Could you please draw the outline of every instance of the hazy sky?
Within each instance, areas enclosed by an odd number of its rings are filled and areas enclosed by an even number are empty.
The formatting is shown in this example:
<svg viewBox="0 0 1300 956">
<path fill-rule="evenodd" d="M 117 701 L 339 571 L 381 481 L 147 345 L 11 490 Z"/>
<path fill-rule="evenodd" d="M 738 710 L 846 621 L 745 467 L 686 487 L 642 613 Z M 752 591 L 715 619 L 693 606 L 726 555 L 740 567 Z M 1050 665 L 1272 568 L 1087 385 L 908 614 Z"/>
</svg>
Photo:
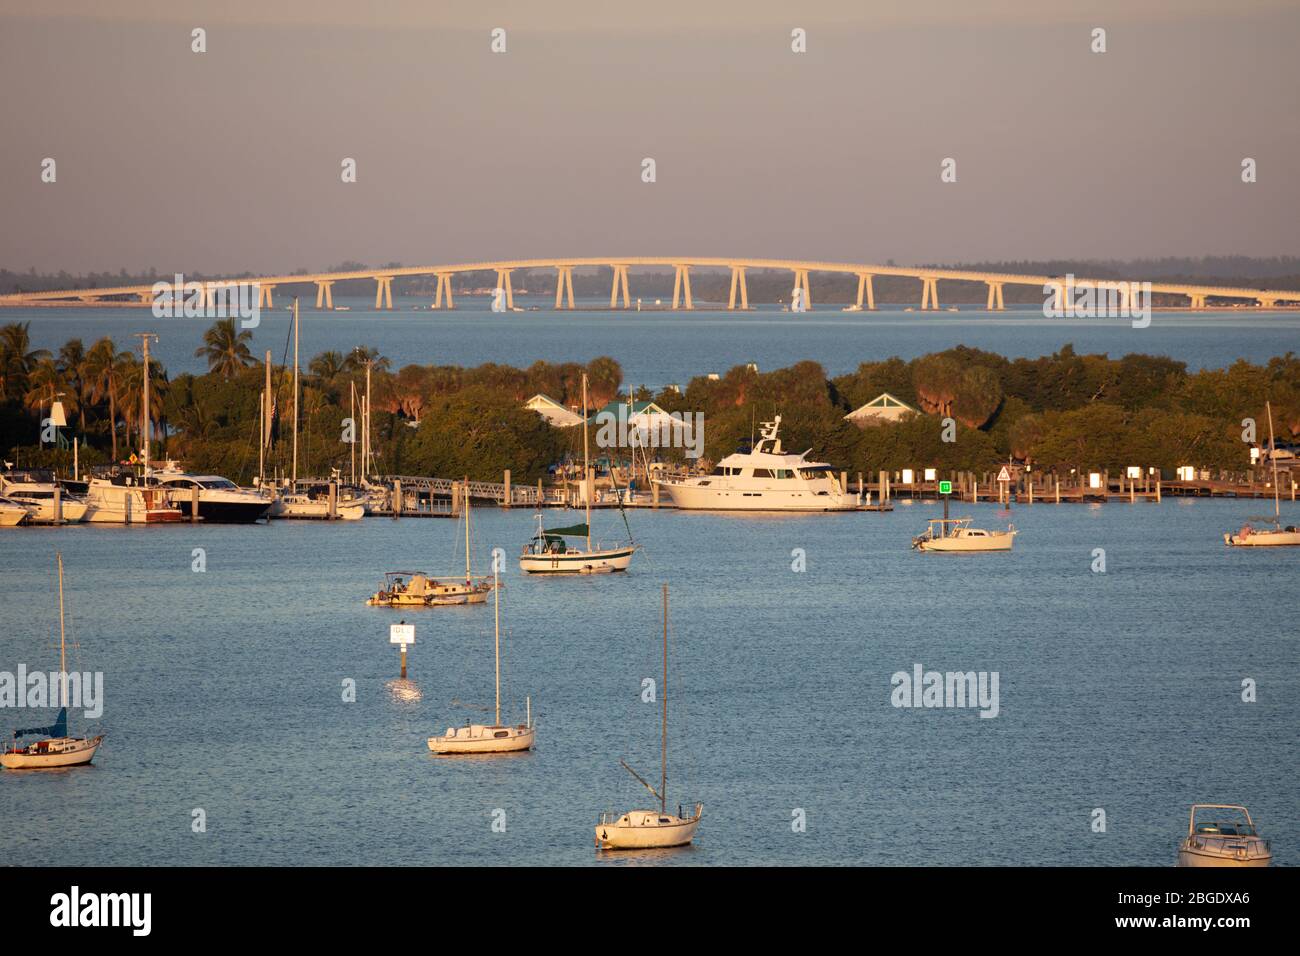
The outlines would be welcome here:
<svg viewBox="0 0 1300 956">
<path fill-rule="evenodd" d="M 1062 257 L 1300 253 L 1300 3 L 1219 0 L 844 2 L 386 2 L 66 2 L 56 5 L 0 1 L 0 267 L 44 270 L 279 271 L 352 261 L 421 264 L 512 257 L 697 254 L 913 262 Z M 1258 183 L 1241 182 L 1242 157 L 1258 160 Z M 1107 53 L 1090 53 L 1092 27 L 1106 28 Z M 207 29 L 207 53 L 191 53 L 192 28 Z M 357 183 L 340 182 L 344 157 L 357 159 Z M 940 162 L 957 161 L 957 183 L 940 182 Z M 57 161 L 57 183 L 41 183 L 43 158 Z M 494 27 L 506 29 L 507 53 L 489 49 Z M 807 53 L 791 52 L 792 29 L 807 31 Z M 657 161 L 657 183 L 640 180 L 644 157 Z"/>
</svg>

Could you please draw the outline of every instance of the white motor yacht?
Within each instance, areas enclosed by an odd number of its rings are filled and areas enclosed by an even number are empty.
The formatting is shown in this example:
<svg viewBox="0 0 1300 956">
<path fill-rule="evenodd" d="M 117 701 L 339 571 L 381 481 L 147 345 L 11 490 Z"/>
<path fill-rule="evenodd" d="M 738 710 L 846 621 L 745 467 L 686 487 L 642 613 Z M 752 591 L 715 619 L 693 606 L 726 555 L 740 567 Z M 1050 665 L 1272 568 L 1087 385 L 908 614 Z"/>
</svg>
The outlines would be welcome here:
<svg viewBox="0 0 1300 956">
<path fill-rule="evenodd" d="M 108 478 L 91 478 L 88 483 L 85 501 L 87 510 L 84 520 L 94 523 L 112 523 L 121 524 L 174 522 L 184 520 L 181 511 L 171 505 L 167 489 L 160 487 L 152 477 L 143 477 L 128 473 L 121 473 Z"/>
<path fill-rule="evenodd" d="M 16 526 L 28 520 L 29 516 L 27 509 L 23 504 L 0 495 L 0 527 L 9 527 Z"/>
<path fill-rule="evenodd" d="M 173 468 L 157 472 L 155 476 L 162 487 L 170 489 L 172 501 L 185 518 L 190 518 L 194 503 L 194 492 L 198 492 L 198 517 L 209 523 L 251 523 L 265 518 L 271 506 L 271 499 L 256 491 L 241 488 L 225 477 L 214 475 L 194 475 Z"/>
<path fill-rule="evenodd" d="M 27 509 L 30 523 L 48 524 L 65 523 L 75 523 L 83 520 L 88 510 L 85 502 L 56 483 L 52 474 L 18 472 L 0 475 L 0 494 Z"/>
<path fill-rule="evenodd" d="M 797 455 L 785 454 L 778 436 L 781 417 L 777 415 L 773 421 L 762 423 L 761 437 L 751 452 L 738 452 L 723 458 L 709 475 L 659 480 L 660 485 L 677 508 L 691 510 L 716 510 L 822 512 L 855 510 L 861 501 L 840 484 L 831 465 L 808 460 L 809 450 Z"/>
<path fill-rule="evenodd" d="M 1237 805 L 1196 804 L 1191 808 L 1188 831 L 1179 848 L 1177 863 L 1178 867 L 1203 867 L 1252 868 L 1270 866 L 1272 859 L 1271 848 L 1268 841 L 1259 836 L 1247 808 Z M 1225 823 L 1222 819 L 1224 814 L 1216 813 L 1213 820 L 1197 819 L 1198 811 L 1233 811 Z"/>
</svg>

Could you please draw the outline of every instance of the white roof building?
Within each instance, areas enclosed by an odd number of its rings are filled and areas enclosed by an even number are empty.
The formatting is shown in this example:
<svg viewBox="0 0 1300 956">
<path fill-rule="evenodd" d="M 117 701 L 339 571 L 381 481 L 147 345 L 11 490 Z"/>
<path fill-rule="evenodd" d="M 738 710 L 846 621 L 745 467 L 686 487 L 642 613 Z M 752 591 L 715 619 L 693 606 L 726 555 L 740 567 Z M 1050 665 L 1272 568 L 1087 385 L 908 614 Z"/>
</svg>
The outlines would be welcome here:
<svg viewBox="0 0 1300 956">
<path fill-rule="evenodd" d="M 918 410 L 886 392 L 844 416 L 845 419 L 861 427 L 882 422 L 895 422 L 909 415 L 920 414 Z"/>
<path fill-rule="evenodd" d="M 570 427 L 583 423 L 582 415 L 570 409 L 541 393 L 539 393 L 525 402 L 524 407 L 541 415 L 554 427 Z"/>
</svg>

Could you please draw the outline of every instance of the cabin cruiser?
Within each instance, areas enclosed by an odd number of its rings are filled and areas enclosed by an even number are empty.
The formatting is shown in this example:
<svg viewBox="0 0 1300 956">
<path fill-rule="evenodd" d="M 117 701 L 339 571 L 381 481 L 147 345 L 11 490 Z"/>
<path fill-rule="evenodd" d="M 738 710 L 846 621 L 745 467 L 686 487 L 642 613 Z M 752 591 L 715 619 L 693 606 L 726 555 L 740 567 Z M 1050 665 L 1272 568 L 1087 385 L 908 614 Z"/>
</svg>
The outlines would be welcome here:
<svg viewBox="0 0 1300 956">
<path fill-rule="evenodd" d="M 1011 524 L 1006 531 L 991 531 L 970 527 L 972 518 L 943 519 L 931 519 L 925 532 L 913 538 L 912 548 L 921 551 L 962 552 L 1011 551 L 1015 535 L 1019 534 Z"/>
<path fill-rule="evenodd" d="M 138 476 L 128 471 L 106 477 L 93 477 L 88 481 L 85 501 L 88 509 L 84 520 L 94 523 L 112 523 L 121 524 L 174 522 L 184 520 L 182 512 L 170 504 L 168 489 L 160 486 L 153 475 Z"/>
<path fill-rule="evenodd" d="M 276 497 L 270 508 L 269 516 L 275 518 L 298 519 L 330 519 L 330 484 L 325 482 L 301 483 L 296 487 L 288 485 L 285 492 Z M 343 520 L 359 520 L 366 515 L 366 504 L 364 499 L 352 497 L 348 489 L 336 484 L 335 518 Z"/>
<path fill-rule="evenodd" d="M 27 509 L 23 504 L 0 495 L 0 527 L 9 527 L 16 526 L 28 520 L 29 516 Z"/>
<path fill-rule="evenodd" d="M 484 604 L 493 586 L 490 578 L 474 579 L 468 576 L 462 580 L 432 578 L 420 572 L 391 571 L 386 573 L 384 582 L 377 591 L 366 603 L 370 606 L 399 607 L 421 607 Z"/>
<path fill-rule="evenodd" d="M 590 574 L 626 571 L 638 546 L 631 543 L 604 548 L 599 542 L 593 547 L 589 524 L 547 529 L 543 527 L 541 514 L 539 512 L 537 532 L 524 547 L 520 559 L 520 569 L 529 574 Z M 574 546 L 569 539 L 585 540 L 585 547 Z"/>
<path fill-rule="evenodd" d="M 1230 805 L 1196 804 L 1192 806 L 1187 834 L 1179 848 L 1177 866 L 1182 867 L 1266 867 L 1271 864 L 1272 858 L 1270 843 L 1258 835 L 1249 813 L 1244 806 Z M 1222 814 L 1215 814 L 1215 819 L 1197 821 L 1197 810 L 1236 811 L 1227 822 L 1221 822 Z"/>
<path fill-rule="evenodd" d="M 88 510 L 85 502 L 75 495 L 61 488 L 51 473 L 31 472 L 18 472 L 0 475 L 0 494 L 21 505 L 28 511 L 29 523 L 51 524 L 56 523 L 74 523 L 83 520 Z"/>
<path fill-rule="evenodd" d="M 799 455 L 785 454 L 778 436 L 781 417 L 777 415 L 773 421 L 762 423 L 761 438 L 752 451 L 736 453 L 723 458 L 709 475 L 658 481 L 676 508 L 691 510 L 723 510 L 821 512 L 854 510 L 860 506 L 860 500 L 839 484 L 831 465 L 806 459 L 811 449 Z"/>
<path fill-rule="evenodd" d="M 270 499 L 259 492 L 241 488 L 227 478 L 214 475 L 196 475 L 173 469 L 155 472 L 155 477 L 161 486 L 170 490 L 171 500 L 186 518 L 190 518 L 196 488 L 198 493 L 198 517 L 209 523 L 252 523 L 266 517 L 272 503 Z"/>
</svg>

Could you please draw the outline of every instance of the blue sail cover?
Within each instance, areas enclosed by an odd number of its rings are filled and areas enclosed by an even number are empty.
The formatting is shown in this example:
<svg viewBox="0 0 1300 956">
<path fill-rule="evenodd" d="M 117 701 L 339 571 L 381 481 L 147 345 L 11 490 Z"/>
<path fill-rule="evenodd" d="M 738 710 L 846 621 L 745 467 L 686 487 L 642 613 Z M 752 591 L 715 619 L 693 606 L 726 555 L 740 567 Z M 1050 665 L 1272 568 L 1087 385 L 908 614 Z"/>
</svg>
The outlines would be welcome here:
<svg viewBox="0 0 1300 956">
<path fill-rule="evenodd" d="M 67 712 L 66 707 L 60 709 L 55 723 L 49 726 L 21 729 L 13 731 L 15 737 L 30 735 L 43 735 L 51 737 L 67 737 Z"/>
</svg>

